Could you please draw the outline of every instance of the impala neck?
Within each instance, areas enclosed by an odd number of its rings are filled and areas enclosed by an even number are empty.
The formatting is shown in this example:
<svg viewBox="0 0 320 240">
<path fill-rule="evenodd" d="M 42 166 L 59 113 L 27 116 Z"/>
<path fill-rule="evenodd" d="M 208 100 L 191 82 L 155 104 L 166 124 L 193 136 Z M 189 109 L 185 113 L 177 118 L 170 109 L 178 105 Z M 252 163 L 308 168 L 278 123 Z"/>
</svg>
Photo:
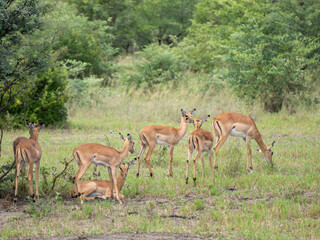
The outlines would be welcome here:
<svg viewBox="0 0 320 240">
<path fill-rule="evenodd" d="M 260 148 L 263 153 L 267 152 L 268 150 L 267 146 L 265 145 L 259 132 L 258 135 L 255 139 Z"/>
<path fill-rule="evenodd" d="M 38 131 L 37 130 L 33 131 L 30 135 L 30 139 L 32 139 L 38 142 Z"/>
<path fill-rule="evenodd" d="M 119 192 L 121 191 L 124 185 L 125 179 L 125 177 L 122 171 L 121 171 L 119 175 L 117 177 L 117 183 Z"/>
<path fill-rule="evenodd" d="M 129 150 L 130 146 L 130 142 L 127 140 L 126 139 L 123 149 L 119 152 L 120 158 L 121 161 L 120 162 L 126 158 L 128 155 Z"/>
<path fill-rule="evenodd" d="M 180 126 L 181 127 L 177 128 L 178 134 L 180 139 L 185 135 L 187 131 L 188 125 L 184 120 L 184 117 L 181 117 L 181 121 Z"/>
</svg>

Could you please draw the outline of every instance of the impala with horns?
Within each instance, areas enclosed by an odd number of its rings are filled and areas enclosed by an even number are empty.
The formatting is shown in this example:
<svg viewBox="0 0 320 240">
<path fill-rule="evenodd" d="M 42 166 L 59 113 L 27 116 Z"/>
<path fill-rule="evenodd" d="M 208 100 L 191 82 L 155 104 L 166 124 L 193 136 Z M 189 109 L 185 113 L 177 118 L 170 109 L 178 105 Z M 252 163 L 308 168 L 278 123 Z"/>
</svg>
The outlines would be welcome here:
<svg viewBox="0 0 320 240">
<path fill-rule="evenodd" d="M 84 200 L 92 200 L 96 198 L 100 198 L 104 199 L 112 197 L 111 196 L 111 182 L 108 180 L 89 180 L 85 181 L 81 181 L 78 183 L 79 193 L 81 194 L 80 199 L 82 204 Z M 130 166 L 134 165 L 137 159 L 138 158 L 134 158 L 133 160 L 128 163 L 121 163 L 119 169 L 120 167 L 120 173 L 117 177 L 117 185 L 119 192 L 121 191 L 124 185 L 125 180 L 128 174 L 128 169 L 129 171 Z M 72 190 L 72 197 L 77 197 L 78 195 L 76 192 L 76 186 L 74 186 Z M 119 199 L 124 199 L 124 195 L 119 194 Z M 113 193 L 115 194 L 115 190 Z"/>
<path fill-rule="evenodd" d="M 223 113 L 213 118 L 212 123 L 216 137 L 216 144 L 214 148 L 215 157 L 214 158 L 214 167 L 217 168 L 217 163 L 216 161 L 218 152 L 221 147 L 229 136 L 241 137 L 245 141 L 247 149 L 247 168 L 249 171 L 253 171 L 252 158 L 252 153 L 250 145 L 251 138 L 255 140 L 259 146 L 262 152 L 267 163 L 272 165 L 272 154 L 273 156 L 272 148 L 275 142 L 274 140 L 268 148 L 264 143 L 262 139 L 261 135 L 253 119 L 249 116 L 243 115 L 236 113 L 229 112 L 227 113 Z"/>
<path fill-rule="evenodd" d="M 17 202 L 18 186 L 19 178 L 21 169 L 25 170 L 24 169 L 26 164 L 28 165 L 27 179 L 30 191 L 31 198 L 35 201 L 39 196 L 38 186 L 39 178 L 39 173 L 40 161 L 42 153 L 41 148 L 38 142 L 38 136 L 41 129 L 43 125 L 42 123 L 30 123 L 26 122 L 27 126 L 28 126 L 30 135 L 30 139 L 25 139 L 22 137 L 17 138 L 13 143 L 13 147 L 15 152 L 14 156 L 16 161 L 16 178 L 15 189 L 14 202 Z M 33 186 L 33 169 L 35 163 L 36 165 L 36 177 L 35 181 L 36 185 L 36 195 L 34 195 Z"/>
<path fill-rule="evenodd" d="M 79 189 L 78 185 L 80 180 L 92 163 L 103 166 L 107 167 L 110 179 L 111 185 L 111 198 L 113 198 L 113 186 L 115 186 L 116 199 L 117 199 L 121 205 L 122 203 L 119 197 L 119 193 L 117 181 L 117 174 L 116 176 L 117 169 L 122 161 L 127 157 L 129 150 L 133 155 L 134 151 L 134 142 L 130 134 L 127 134 L 127 140 L 119 133 L 120 137 L 124 142 L 124 146 L 122 150 L 118 151 L 114 148 L 95 143 L 89 143 L 83 144 L 79 146 L 73 151 L 73 155 L 79 167 L 79 169 L 75 176 L 75 180 L 76 190 L 79 194 Z M 107 195 L 107 193 L 104 194 Z"/>
<path fill-rule="evenodd" d="M 167 126 L 155 125 L 146 126 L 140 131 L 139 136 L 141 144 L 141 149 L 138 158 L 138 165 L 137 176 L 139 176 L 140 166 L 140 161 L 143 155 L 146 148 L 148 147 L 148 151 L 145 157 L 146 162 L 149 170 L 150 176 L 153 177 L 153 173 L 152 172 L 150 163 L 150 159 L 152 152 L 156 145 L 165 145 L 169 146 L 169 163 L 168 176 L 173 176 L 172 166 L 173 156 L 174 147 L 178 144 L 180 140 L 185 134 L 187 130 L 189 121 L 188 123 L 189 118 L 196 109 L 192 110 L 188 113 L 181 108 L 181 120 L 180 127 L 176 128 Z"/>
<path fill-rule="evenodd" d="M 189 136 L 188 151 L 188 157 L 186 171 L 186 184 L 188 184 L 189 167 L 189 163 L 192 156 L 194 150 L 196 149 L 197 153 L 197 154 L 194 160 L 194 178 L 193 176 L 194 184 L 196 181 L 196 170 L 197 162 L 200 156 L 201 156 L 202 166 L 202 180 L 204 177 L 204 165 L 203 152 L 207 151 L 209 159 L 211 171 L 212 175 L 214 175 L 212 161 L 212 151 L 214 137 L 212 132 L 204 129 L 201 129 L 202 124 L 207 121 L 210 117 L 210 115 L 206 115 L 202 120 L 198 120 L 190 116 L 190 122 L 194 124 L 195 130 L 191 132 Z"/>
</svg>

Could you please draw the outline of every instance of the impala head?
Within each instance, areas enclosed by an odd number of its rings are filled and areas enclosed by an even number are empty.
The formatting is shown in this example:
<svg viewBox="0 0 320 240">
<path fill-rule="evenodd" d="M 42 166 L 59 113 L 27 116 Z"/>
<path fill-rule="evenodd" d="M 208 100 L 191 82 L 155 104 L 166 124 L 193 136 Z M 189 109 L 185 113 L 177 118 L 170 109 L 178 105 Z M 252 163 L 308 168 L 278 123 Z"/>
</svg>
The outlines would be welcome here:
<svg viewBox="0 0 320 240">
<path fill-rule="evenodd" d="M 191 110 L 192 111 L 187 112 L 183 109 L 181 109 L 181 116 L 185 119 L 183 120 L 187 123 L 190 123 L 191 122 L 190 119 L 194 119 L 192 115 L 196 110 L 195 108 Z"/>
<path fill-rule="evenodd" d="M 205 115 L 207 116 L 204 116 L 202 120 L 200 120 L 196 119 L 191 116 L 189 120 L 189 122 L 193 123 L 195 128 L 196 129 L 200 129 L 203 123 L 207 121 L 210 117 L 210 115 Z"/>
<path fill-rule="evenodd" d="M 119 169 L 120 167 L 121 173 L 124 177 L 127 177 L 128 171 L 130 167 L 130 166 L 134 165 L 137 160 L 137 158 L 134 158 L 134 159 L 129 162 L 130 163 L 121 163 Z"/>
<path fill-rule="evenodd" d="M 274 140 L 271 145 L 267 147 L 267 151 L 266 151 L 262 154 L 264 154 L 264 157 L 268 164 L 269 164 L 273 165 L 272 160 L 272 154 L 273 156 L 272 147 L 274 146 L 275 142 Z M 261 149 L 257 149 L 258 152 L 262 152 Z"/>
<path fill-rule="evenodd" d="M 129 149 L 130 153 L 134 154 L 134 144 L 135 144 L 133 140 L 131 135 L 129 134 L 127 134 L 127 138 L 126 140 L 120 132 L 119 134 L 120 138 L 126 143 L 128 140 L 128 142 L 130 145 L 129 144 Z"/>
<path fill-rule="evenodd" d="M 44 125 L 44 123 L 29 123 L 26 119 L 26 122 L 25 122 L 27 126 L 29 128 L 29 132 L 31 136 L 32 135 L 39 133 L 41 129 Z"/>
</svg>

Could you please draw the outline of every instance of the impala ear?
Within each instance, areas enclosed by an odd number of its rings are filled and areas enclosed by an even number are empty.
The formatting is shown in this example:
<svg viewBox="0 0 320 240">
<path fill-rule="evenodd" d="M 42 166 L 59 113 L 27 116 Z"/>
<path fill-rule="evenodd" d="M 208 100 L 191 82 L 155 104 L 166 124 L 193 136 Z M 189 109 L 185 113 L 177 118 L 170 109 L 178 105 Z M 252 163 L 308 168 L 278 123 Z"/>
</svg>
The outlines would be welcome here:
<svg viewBox="0 0 320 240">
<path fill-rule="evenodd" d="M 125 141 L 125 139 L 121 133 L 119 133 L 120 139 L 124 141 Z"/>
<path fill-rule="evenodd" d="M 132 136 L 129 134 L 127 134 L 127 137 L 130 143 L 133 143 Z"/>
<path fill-rule="evenodd" d="M 207 115 L 203 118 L 202 123 L 207 121 L 210 117 L 210 115 Z"/>
<path fill-rule="evenodd" d="M 185 110 L 183 109 L 181 109 L 181 114 L 183 118 L 186 114 Z"/>
<path fill-rule="evenodd" d="M 275 141 L 271 142 L 273 143 L 268 147 L 268 148 L 270 151 L 273 146 L 274 148 Z"/>
<path fill-rule="evenodd" d="M 120 165 L 119 169 L 122 171 L 124 170 L 122 169 Z"/>
<path fill-rule="evenodd" d="M 196 110 L 196 108 L 195 108 L 190 111 L 188 112 L 191 114 L 193 114 Z"/>
<path fill-rule="evenodd" d="M 135 158 L 129 162 L 128 165 L 128 170 L 129 168 L 129 167 L 135 164 L 137 160 L 137 158 Z"/>
</svg>

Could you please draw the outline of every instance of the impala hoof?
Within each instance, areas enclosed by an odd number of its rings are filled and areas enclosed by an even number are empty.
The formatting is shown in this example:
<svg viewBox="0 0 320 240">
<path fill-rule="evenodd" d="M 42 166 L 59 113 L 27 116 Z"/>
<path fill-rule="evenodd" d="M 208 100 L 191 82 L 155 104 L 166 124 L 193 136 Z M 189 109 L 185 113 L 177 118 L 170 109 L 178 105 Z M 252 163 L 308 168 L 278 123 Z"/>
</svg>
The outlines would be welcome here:
<svg viewBox="0 0 320 240">
<path fill-rule="evenodd" d="M 196 182 L 196 178 L 193 178 L 194 184 Z"/>
<path fill-rule="evenodd" d="M 136 177 L 139 177 L 139 173 L 138 174 L 137 172 Z"/>
<path fill-rule="evenodd" d="M 218 169 L 218 166 L 214 166 L 214 169 Z"/>
<path fill-rule="evenodd" d="M 188 178 L 186 178 L 186 184 L 188 184 Z"/>
<path fill-rule="evenodd" d="M 153 173 L 150 173 L 150 177 L 153 178 Z"/>
</svg>

